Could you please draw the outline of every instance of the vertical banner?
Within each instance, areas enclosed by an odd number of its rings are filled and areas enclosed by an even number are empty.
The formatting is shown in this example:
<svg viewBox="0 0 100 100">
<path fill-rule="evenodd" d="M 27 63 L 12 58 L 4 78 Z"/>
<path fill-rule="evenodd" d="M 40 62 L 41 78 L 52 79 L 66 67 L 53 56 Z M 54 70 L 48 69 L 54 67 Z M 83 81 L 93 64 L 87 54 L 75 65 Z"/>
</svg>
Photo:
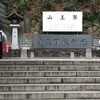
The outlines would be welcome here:
<svg viewBox="0 0 100 100">
<path fill-rule="evenodd" d="M 47 12 L 49 11 L 44 11 L 43 14 L 42 19 L 43 17 L 43 29 L 41 29 L 45 32 L 59 32 L 57 31 L 64 32 L 76 32 L 74 31 L 78 32 L 82 32 L 82 21 L 83 23 L 82 18 L 82 12 L 74 11 L 76 12 L 58 12 L 60 11 L 54 12 L 51 11 Z"/>
</svg>

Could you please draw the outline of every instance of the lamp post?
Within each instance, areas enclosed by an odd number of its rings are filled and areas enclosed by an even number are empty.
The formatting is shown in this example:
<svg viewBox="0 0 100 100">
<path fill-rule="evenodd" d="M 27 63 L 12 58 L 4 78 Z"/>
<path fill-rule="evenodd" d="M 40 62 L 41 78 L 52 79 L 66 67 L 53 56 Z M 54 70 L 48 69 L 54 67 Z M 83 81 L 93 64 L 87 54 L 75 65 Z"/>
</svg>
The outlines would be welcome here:
<svg viewBox="0 0 100 100">
<path fill-rule="evenodd" d="M 17 10 L 14 10 L 11 14 L 6 17 L 9 21 L 11 21 L 10 27 L 12 27 L 12 44 L 11 48 L 14 49 L 18 49 L 19 48 L 18 43 L 18 28 L 20 27 L 19 23 L 25 19 L 15 11 Z"/>
</svg>

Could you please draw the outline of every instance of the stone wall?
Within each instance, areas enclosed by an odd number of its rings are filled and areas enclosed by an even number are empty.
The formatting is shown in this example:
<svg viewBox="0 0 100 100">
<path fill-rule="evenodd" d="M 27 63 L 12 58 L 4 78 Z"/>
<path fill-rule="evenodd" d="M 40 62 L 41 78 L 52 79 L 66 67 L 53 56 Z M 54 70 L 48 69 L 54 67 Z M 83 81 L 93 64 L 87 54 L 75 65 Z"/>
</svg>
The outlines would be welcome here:
<svg viewBox="0 0 100 100">
<path fill-rule="evenodd" d="M 4 30 L 2 31 L 6 30 L 7 26 L 8 26 L 5 18 L 6 14 L 6 4 L 2 1 L 4 0 L 0 0 L 0 29 Z"/>
<path fill-rule="evenodd" d="M 85 20 L 83 24 L 83 29 L 84 33 L 91 34 L 93 37 L 94 38 L 100 39 L 100 23 L 96 21 L 92 22 L 88 21 Z"/>
</svg>

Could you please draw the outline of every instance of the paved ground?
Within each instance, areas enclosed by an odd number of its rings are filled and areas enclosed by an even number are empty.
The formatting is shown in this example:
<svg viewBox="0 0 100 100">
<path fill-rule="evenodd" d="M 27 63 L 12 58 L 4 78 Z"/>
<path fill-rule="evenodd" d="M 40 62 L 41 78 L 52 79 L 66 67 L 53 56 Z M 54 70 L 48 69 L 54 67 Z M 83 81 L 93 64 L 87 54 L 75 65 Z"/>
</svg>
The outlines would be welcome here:
<svg viewBox="0 0 100 100">
<path fill-rule="evenodd" d="M 92 57 L 91 59 L 87 59 L 84 57 L 76 58 L 72 59 L 67 57 L 37 57 L 24 59 L 21 59 L 21 57 L 16 57 L 8 58 L 10 57 L 6 58 L 8 57 L 1 59 L 0 60 L 1 61 L 100 61 L 100 57 Z"/>
</svg>

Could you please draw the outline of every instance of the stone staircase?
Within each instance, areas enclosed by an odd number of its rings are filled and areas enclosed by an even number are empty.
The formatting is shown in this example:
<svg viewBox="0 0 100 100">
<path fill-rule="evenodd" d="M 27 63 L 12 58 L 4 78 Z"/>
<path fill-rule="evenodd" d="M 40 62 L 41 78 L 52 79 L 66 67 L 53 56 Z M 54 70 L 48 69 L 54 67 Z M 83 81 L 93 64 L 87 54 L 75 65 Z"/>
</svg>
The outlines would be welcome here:
<svg viewBox="0 0 100 100">
<path fill-rule="evenodd" d="M 91 100 L 89 99 L 96 100 L 100 100 L 100 61 L 84 60 L 80 60 L 74 61 L 70 60 L 62 61 L 64 60 L 58 61 L 54 60 L 50 61 L 48 60 L 46 61 L 40 60 L 0 60 L 0 100 Z"/>
</svg>

